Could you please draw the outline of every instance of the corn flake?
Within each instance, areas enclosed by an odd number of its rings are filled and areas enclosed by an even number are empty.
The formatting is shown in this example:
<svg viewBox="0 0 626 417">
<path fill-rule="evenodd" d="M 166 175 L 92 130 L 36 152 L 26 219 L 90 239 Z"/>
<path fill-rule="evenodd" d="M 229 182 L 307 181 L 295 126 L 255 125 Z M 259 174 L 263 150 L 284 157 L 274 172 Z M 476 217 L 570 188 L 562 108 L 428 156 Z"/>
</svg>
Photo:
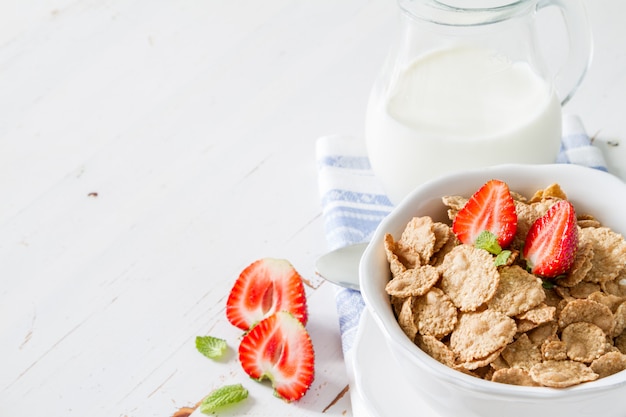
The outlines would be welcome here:
<svg viewBox="0 0 626 417">
<path fill-rule="evenodd" d="M 615 279 L 604 282 L 601 283 L 601 288 L 605 293 L 614 295 L 622 297 L 626 297 L 626 269 L 624 269 Z"/>
<path fill-rule="evenodd" d="M 591 269 L 593 265 L 592 263 L 593 253 L 593 245 L 589 242 L 582 242 L 578 248 L 574 262 L 569 272 L 563 277 L 558 279 L 558 285 L 568 287 L 572 287 L 582 282 L 587 274 Z"/>
<path fill-rule="evenodd" d="M 414 305 L 414 310 L 419 331 L 423 335 L 431 335 L 439 339 L 449 334 L 454 328 L 457 322 L 457 310 L 451 300 L 443 291 L 438 288 L 432 288 L 424 295 L 416 299 Z"/>
<path fill-rule="evenodd" d="M 384 240 L 384 244 L 386 256 L 388 261 L 390 265 L 390 270 L 392 274 L 392 277 L 396 277 L 406 271 L 406 267 L 399 257 L 396 253 L 398 251 L 394 240 L 391 234 L 386 234 Z"/>
<path fill-rule="evenodd" d="M 433 228 L 433 221 L 429 216 L 415 217 L 408 223 L 397 244 L 398 249 L 407 261 L 407 268 L 413 268 L 427 263 L 434 252 L 436 237 Z"/>
<path fill-rule="evenodd" d="M 526 370 L 529 370 L 534 364 L 538 363 L 542 360 L 542 356 L 540 348 L 532 342 L 526 334 L 523 334 L 514 341 L 507 345 L 505 349 L 502 352 L 502 356 L 509 365 L 510 367 L 519 368 Z"/>
<path fill-rule="evenodd" d="M 599 375 L 592 371 L 589 367 L 582 363 L 569 360 L 558 361 L 554 360 L 548 360 L 537 364 L 532 367 L 529 372 L 532 379 L 539 384 L 544 386 L 556 388 L 563 388 L 598 379 Z"/>
<path fill-rule="evenodd" d="M 414 340 L 418 332 L 418 329 L 414 319 L 413 308 L 413 297 L 407 297 L 403 302 L 401 306 L 400 311 L 398 315 L 398 322 L 401 328 L 406 335 L 409 339 Z"/>
<path fill-rule="evenodd" d="M 546 305 L 545 303 L 541 303 L 541 304 L 515 317 L 517 320 L 530 322 L 536 325 L 536 326 L 553 321 L 556 317 L 556 307 Z M 519 326 L 518 327 L 518 331 L 520 331 Z"/>
<path fill-rule="evenodd" d="M 592 267 L 584 279 L 588 281 L 600 283 L 612 280 L 618 276 L 624 269 L 626 265 L 624 261 L 626 257 L 626 242 L 623 237 L 619 234 L 606 227 L 601 227 L 597 228 L 591 227 L 580 229 L 580 236 L 583 241 L 591 242 L 593 248 Z"/>
<path fill-rule="evenodd" d="M 593 227 L 601 227 L 602 225 L 595 217 L 589 214 L 582 214 L 577 216 L 577 223 L 580 228 Z"/>
<path fill-rule="evenodd" d="M 626 302 L 622 302 L 617 308 L 614 314 L 615 324 L 613 331 L 613 336 L 618 336 L 623 333 L 626 328 Z"/>
<path fill-rule="evenodd" d="M 626 355 L 618 351 L 612 351 L 606 353 L 593 361 L 589 367 L 602 378 L 603 377 L 609 376 L 621 371 L 626 370 Z"/>
<path fill-rule="evenodd" d="M 605 353 L 606 343 L 606 339 L 604 331 L 594 324 L 587 322 L 574 322 L 563 329 L 561 336 L 562 341 L 565 345 L 568 358 L 579 362 L 590 363 Z"/>
<path fill-rule="evenodd" d="M 428 335 L 420 335 L 418 334 L 415 339 L 415 343 L 419 348 L 438 361 L 450 367 L 455 367 L 455 356 L 448 346 L 435 337 Z"/>
<path fill-rule="evenodd" d="M 518 368 L 503 368 L 494 372 L 491 378 L 491 381 L 496 382 L 514 385 L 523 386 L 540 386 L 531 377 L 528 371 Z"/>
<path fill-rule="evenodd" d="M 607 306 L 591 300 L 583 299 L 576 299 L 567 303 L 561 312 L 559 318 L 559 326 L 563 329 L 569 325 L 576 322 L 586 322 L 594 324 L 603 330 L 607 335 L 611 335 L 615 326 L 615 320 L 611 311 Z"/>
<path fill-rule="evenodd" d="M 542 201 L 548 199 L 559 199 L 566 200 L 567 198 L 566 194 L 561 188 L 559 184 L 553 183 L 544 189 L 536 191 L 532 198 L 529 201 L 530 204 Z"/>
<path fill-rule="evenodd" d="M 567 352 L 567 346 L 563 341 L 559 340 L 554 340 L 546 339 L 541 345 L 541 351 L 542 357 L 546 360 L 564 360 L 568 359 Z"/>
<path fill-rule="evenodd" d="M 466 244 L 462 244 L 457 246 L 445 256 L 444 260 L 439 267 L 442 276 L 440 285 L 442 290 L 448 294 L 456 306 L 463 312 L 474 311 L 480 306 L 492 298 L 497 289 L 500 277 L 491 255 L 485 251 Z"/>
<path fill-rule="evenodd" d="M 516 332 L 516 325 L 513 319 L 503 314 L 490 309 L 479 312 L 470 312 L 461 314 L 456 327 L 450 337 L 450 347 L 455 353 L 461 362 L 467 362 L 484 358 L 502 349 L 513 340 Z"/>
<path fill-rule="evenodd" d="M 499 311 L 509 316 L 515 316 L 526 312 L 540 304 L 545 300 L 545 293 L 543 289 L 541 279 L 528 272 L 518 265 L 507 267 L 503 267 L 499 269 L 500 280 L 493 298 L 487 302 L 489 308 Z"/>
<path fill-rule="evenodd" d="M 404 297 L 419 296 L 428 292 L 439 279 L 439 272 L 436 268 L 429 265 L 426 265 L 411 269 L 408 269 L 396 276 L 386 284 L 386 292 L 391 295 L 404 298 Z"/>
</svg>

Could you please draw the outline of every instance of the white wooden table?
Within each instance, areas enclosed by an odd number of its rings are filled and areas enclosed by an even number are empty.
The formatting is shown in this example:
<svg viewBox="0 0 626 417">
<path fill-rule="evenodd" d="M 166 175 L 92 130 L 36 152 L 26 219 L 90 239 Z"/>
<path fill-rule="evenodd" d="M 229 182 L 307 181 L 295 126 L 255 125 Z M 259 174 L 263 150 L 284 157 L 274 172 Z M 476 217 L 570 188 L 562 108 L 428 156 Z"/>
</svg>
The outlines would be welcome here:
<svg viewBox="0 0 626 417">
<path fill-rule="evenodd" d="M 392 38 L 396 9 L 394 0 L 5 0 L 0 3 L 0 416 L 168 417 L 224 384 L 242 382 L 251 393 L 246 403 L 223 415 L 271 416 L 352 415 L 334 302 L 334 287 L 315 276 L 313 262 L 326 248 L 317 188 L 314 146 L 317 136 L 333 133 L 361 135 L 367 95 Z M 287 404 L 272 396 L 269 385 L 252 382 L 243 372 L 234 353 L 241 333 L 224 319 L 225 299 L 239 272 L 252 261 L 265 256 L 288 258 L 311 284 L 308 288 L 310 315 L 309 328 L 317 353 L 316 378 L 311 390 L 299 403 Z M 606 155 L 610 171 L 626 179 L 626 24 L 626 3 L 619 0 L 587 0 L 595 37 L 595 58 L 585 82 L 565 110 L 579 115 Z M 224 337 L 232 350 L 226 359 L 215 363 L 195 350 L 194 337 L 206 334 Z"/>
</svg>

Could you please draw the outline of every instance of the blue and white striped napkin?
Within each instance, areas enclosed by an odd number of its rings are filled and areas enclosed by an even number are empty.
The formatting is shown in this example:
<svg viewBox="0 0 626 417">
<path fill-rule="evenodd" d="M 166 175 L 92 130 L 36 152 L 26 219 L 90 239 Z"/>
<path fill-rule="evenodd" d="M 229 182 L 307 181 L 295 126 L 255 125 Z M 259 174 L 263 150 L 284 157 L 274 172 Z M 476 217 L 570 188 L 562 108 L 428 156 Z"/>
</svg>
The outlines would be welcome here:
<svg viewBox="0 0 626 417">
<path fill-rule="evenodd" d="M 319 138 L 316 145 L 319 187 L 326 235 L 330 249 L 334 249 L 350 244 L 369 240 L 379 223 L 394 208 L 371 170 L 363 141 L 354 137 L 334 135 Z M 556 163 L 572 163 L 607 171 L 606 165 L 601 151 L 593 145 L 578 116 L 567 115 L 563 116 L 563 134 L 561 150 Z M 344 354 L 352 347 L 359 321 L 364 305 L 360 292 L 337 287 L 336 302 L 340 323 L 340 329 Z"/>
</svg>

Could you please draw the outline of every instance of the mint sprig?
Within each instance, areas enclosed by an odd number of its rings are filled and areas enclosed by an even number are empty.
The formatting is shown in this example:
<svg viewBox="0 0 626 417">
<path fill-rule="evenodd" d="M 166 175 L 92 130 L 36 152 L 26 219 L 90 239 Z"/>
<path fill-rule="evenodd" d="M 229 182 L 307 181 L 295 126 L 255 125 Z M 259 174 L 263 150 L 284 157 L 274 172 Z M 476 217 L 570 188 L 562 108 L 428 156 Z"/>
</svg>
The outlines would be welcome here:
<svg viewBox="0 0 626 417">
<path fill-rule="evenodd" d="M 502 249 L 498 242 L 497 237 L 495 234 L 487 230 L 485 230 L 479 234 L 475 241 L 474 246 L 480 249 L 483 249 L 496 256 L 494 261 L 496 266 L 507 265 L 509 259 L 512 253 L 510 250 L 502 250 Z"/>
<path fill-rule="evenodd" d="M 474 246 L 480 249 L 484 249 L 494 255 L 498 255 L 502 250 L 497 240 L 497 236 L 493 233 L 487 230 L 485 230 L 479 234 L 475 241 Z"/>
<path fill-rule="evenodd" d="M 213 413 L 222 407 L 240 402 L 248 397 L 248 390 L 244 388 L 241 384 L 235 384 L 231 385 L 228 385 L 218 388 L 210 393 L 209 395 L 202 400 L 199 407 L 201 412 L 205 414 Z"/>
<path fill-rule="evenodd" d="M 508 264 L 508 261 L 512 253 L 510 250 L 502 250 L 496 257 L 494 262 L 496 267 L 506 265 Z"/>
<path fill-rule="evenodd" d="M 217 359 L 221 358 L 224 354 L 227 348 L 227 344 L 225 340 L 216 337 L 210 336 L 197 336 L 195 341 L 197 350 L 205 356 L 212 359 Z"/>
</svg>

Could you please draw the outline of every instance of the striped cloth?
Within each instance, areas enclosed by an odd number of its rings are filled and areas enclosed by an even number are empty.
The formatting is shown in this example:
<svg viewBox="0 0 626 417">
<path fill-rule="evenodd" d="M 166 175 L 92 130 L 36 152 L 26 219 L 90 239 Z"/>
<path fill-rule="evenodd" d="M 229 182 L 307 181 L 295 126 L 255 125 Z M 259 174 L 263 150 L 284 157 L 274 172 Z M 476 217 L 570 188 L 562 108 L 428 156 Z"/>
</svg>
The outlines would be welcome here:
<svg viewBox="0 0 626 417">
<path fill-rule="evenodd" d="M 329 249 L 334 249 L 350 244 L 369 240 L 379 223 L 393 209 L 391 204 L 370 168 L 363 141 L 353 137 L 337 135 L 320 137 L 316 144 L 316 153 L 318 168 L 318 181 L 325 228 Z M 572 163 L 603 170 L 607 170 L 601 151 L 593 145 L 578 116 L 564 115 L 563 120 L 563 134 L 561 150 L 556 163 Z M 345 354 L 352 346 L 364 304 L 360 292 L 337 287 L 336 302 L 342 338 L 342 346 Z"/>
</svg>

